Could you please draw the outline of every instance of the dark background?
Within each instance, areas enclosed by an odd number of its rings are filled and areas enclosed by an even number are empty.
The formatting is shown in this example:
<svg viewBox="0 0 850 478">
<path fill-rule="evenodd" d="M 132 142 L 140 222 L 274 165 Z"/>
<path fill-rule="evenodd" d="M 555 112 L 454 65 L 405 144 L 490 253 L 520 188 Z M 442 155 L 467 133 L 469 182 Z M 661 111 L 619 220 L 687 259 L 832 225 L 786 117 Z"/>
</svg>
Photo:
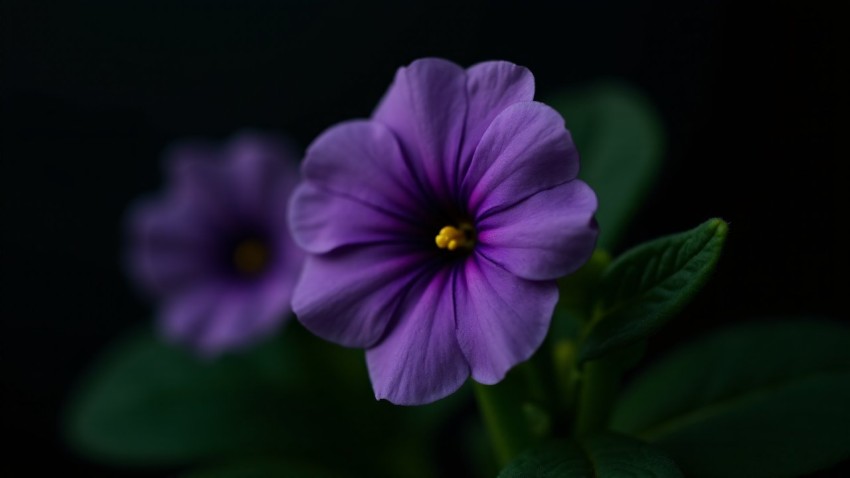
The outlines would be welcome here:
<svg viewBox="0 0 850 478">
<path fill-rule="evenodd" d="M 151 311 L 126 282 L 120 266 L 122 214 L 133 198 L 161 187 L 159 154 L 171 141 L 188 135 L 222 139 L 245 126 L 288 133 L 302 147 L 329 125 L 348 118 L 367 116 L 391 81 L 395 68 L 423 56 L 442 56 L 464 65 L 490 59 L 507 59 L 529 67 L 536 75 L 539 94 L 604 77 L 622 78 L 635 84 L 655 102 L 669 134 L 668 156 L 659 181 L 635 221 L 625 245 L 694 226 L 710 216 L 720 216 L 731 223 L 727 248 L 713 281 L 679 319 L 654 340 L 662 350 L 706 329 L 751 317 L 820 316 L 846 319 L 847 222 L 848 176 L 839 172 L 839 137 L 847 135 L 838 115 L 846 111 L 848 78 L 838 13 L 803 2 L 744 7 L 738 2 L 521 2 L 360 2 L 291 0 L 279 2 L 84 2 L 48 6 L 37 2 L 3 3 L 0 12 L 0 124 L 1 216 L 3 435 L 12 442 L 4 447 L 2 467 L 25 465 L 29 477 L 61 469 L 64 475 L 114 476 L 114 471 L 74 457 L 61 443 L 58 419 L 68 392 L 102 347 L 130 326 L 147 321 Z"/>
</svg>

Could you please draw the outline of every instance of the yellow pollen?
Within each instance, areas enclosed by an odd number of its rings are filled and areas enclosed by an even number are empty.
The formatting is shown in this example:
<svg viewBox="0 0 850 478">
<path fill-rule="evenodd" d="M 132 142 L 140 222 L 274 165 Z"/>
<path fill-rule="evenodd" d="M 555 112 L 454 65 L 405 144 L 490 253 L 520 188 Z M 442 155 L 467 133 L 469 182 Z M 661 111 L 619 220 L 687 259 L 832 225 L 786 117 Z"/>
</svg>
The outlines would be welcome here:
<svg viewBox="0 0 850 478">
<path fill-rule="evenodd" d="M 268 249 L 263 243 L 257 240 L 249 239 L 238 244 L 234 251 L 233 257 L 234 265 L 239 272 L 246 275 L 253 275 L 258 273 L 266 267 L 269 257 Z"/>
<path fill-rule="evenodd" d="M 435 238 L 435 242 L 438 248 L 453 251 L 457 250 L 461 248 L 471 250 L 474 245 L 473 230 L 471 226 L 463 224 L 459 229 L 452 226 L 443 227 Z"/>
</svg>

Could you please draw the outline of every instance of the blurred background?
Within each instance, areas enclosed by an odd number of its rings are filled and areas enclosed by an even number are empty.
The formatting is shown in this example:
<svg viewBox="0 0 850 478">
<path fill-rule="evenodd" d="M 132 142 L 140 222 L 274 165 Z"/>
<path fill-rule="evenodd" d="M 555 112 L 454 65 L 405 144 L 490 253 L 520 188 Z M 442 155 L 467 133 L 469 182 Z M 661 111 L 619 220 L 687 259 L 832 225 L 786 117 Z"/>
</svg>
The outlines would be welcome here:
<svg viewBox="0 0 850 478">
<path fill-rule="evenodd" d="M 684 313 L 652 341 L 660 352 L 717 325 L 753 317 L 818 316 L 846 319 L 848 186 L 838 162 L 848 156 L 838 143 L 846 134 L 848 52 L 838 13 L 807 2 L 779 2 L 767 7 L 730 2 L 626 2 L 376 1 L 289 0 L 228 2 L 69 2 L 50 6 L 37 2 L 4 2 L 0 8 L 0 137 L 2 244 L 0 248 L 2 341 L 3 433 L 9 439 L 0 468 L 25 465 L 33 477 L 58 469 L 67 475 L 118 476 L 117 471 L 76 458 L 61 442 L 58 419 L 70 389 L 106 344 L 133 325 L 147 322 L 153 311 L 125 280 L 121 267 L 122 216 L 132 200 L 162 187 L 160 153 L 171 141 L 189 136 L 222 139 L 245 127 L 287 134 L 303 148 L 326 127 L 345 119 L 368 116 L 400 66 L 422 56 L 442 56 L 463 65 L 501 58 L 530 67 L 537 80 L 538 98 L 564 87 L 606 78 L 624 79 L 639 88 L 656 106 L 670 139 L 663 171 L 622 244 L 626 247 L 659 235 L 690 228 L 715 215 L 731 223 L 727 247 L 715 277 Z M 152 472 L 127 472 L 125 476 L 157 476 Z M 814 477 L 848 470 L 846 465 Z"/>
</svg>

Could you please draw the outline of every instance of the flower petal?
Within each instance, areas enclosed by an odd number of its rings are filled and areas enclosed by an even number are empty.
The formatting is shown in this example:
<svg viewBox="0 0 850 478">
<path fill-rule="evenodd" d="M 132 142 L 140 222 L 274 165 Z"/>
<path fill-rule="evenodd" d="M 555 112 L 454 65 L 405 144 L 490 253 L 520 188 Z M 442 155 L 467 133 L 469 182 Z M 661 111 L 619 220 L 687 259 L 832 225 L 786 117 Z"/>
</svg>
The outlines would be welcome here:
<svg viewBox="0 0 850 478">
<path fill-rule="evenodd" d="M 432 402 L 451 394 L 461 386 L 469 375 L 469 367 L 458 345 L 455 333 L 455 321 L 452 294 L 452 270 L 444 267 L 433 274 L 426 274 L 411 288 L 399 313 L 399 320 L 383 340 L 366 352 L 367 363 L 376 399 L 386 399 L 397 405 L 418 405 Z"/>
<path fill-rule="evenodd" d="M 530 357 L 539 347 L 546 335 L 558 296 L 557 284 L 553 281 L 531 281 L 519 278 L 483 257 L 473 254 L 459 271 L 456 281 L 455 302 L 457 317 L 457 339 L 470 366 L 473 379 L 484 384 L 493 384 L 502 380 L 509 369 Z"/>
<path fill-rule="evenodd" d="M 304 179 L 324 189 L 366 204 L 404 216 L 412 216 L 417 219 L 416 212 L 424 203 L 413 173 L 409 170 L 395 137 L 385 125 L 371 121 L 360 120 L 341 123 L 331 128 L 318 137 L 308 148 L 302 167 Z"/>
<path fill-rule="evenodd" d="M 467 83 L 468 109 L 463 148 L 460 157 L 459 173 L 458 177 L 462 178 L 466 173 L 476 148 L 484 133 L 496 116 L 513 103 L 533 101 L 535 87 L 533 74 L 527 69 L 506 61 L 489 61 L 474 65 L 467 69 Z"/>
<path fill-rule="evenodd" d="M 224 351 L 247 346 L 266 336 L 279 326 L 289 316 L 289 289 L 281 289 L 278 281 L 259 282 L 255 284 L 236 284 L 220 281 L 206 283 L 179 297 L 167 304 L 161 317 L 160 326 L 165 337 L 174 342 L 190 347 L 202 355 L 210 357 L 218 355 Z"/>
<path fill-rule="evenodd" d="M 250 214 L 259 216 L 259 220 L 275 225 L 282 224 L 285 228 L 286 204 L 289 195 L 298 182 L 299 177 L 298 164 L 293 154 L 294 149 L 284 141 L 275 137 L 253 133 L 243 133 L 233 138 L 228 144 L 224 155 L 230 159 L 223 167 L 232 185 L 235 196 L 228 199 L 242 202 L 241 209 Z"/>
<path fill-rule="evenodd" d="M 246 346 L 266 335 L 270 330 L 269 324 L 275 319 L 273 323 L 279 323 L 285 316 L 282 310 L 272 316 L 261 314 L 262 304 L 257 299 L 257 291 L 246 289 L 232 289 L 224 291 L 223 295 L 219 297 L 217 306 L 213 312 L 206 320 L 196 340 L 195 346 L 201 353 L 211 356 L 217 355 L 226 350 L 231 350 Z"/>
<path fill-rule="evenodd" d="M 208 356 L 215 356 L 226 350 L 232 350 L 248 344 L 255 338 L 261 335 L 253 329 L 259 317 L 258 305 L 253 299 L 255 295 L 243 290 L 232 290 L 226 290 L 218 299 L 218 303 L 210 315 L 206 317 L 198 334 L 194 339 L 194 346 L 201 353 Z"/>
<path fill-rule="evenodd" d="M 285 227 L 287 197 L 298 181 L 298 169 L 291 150 L 286 143 L 272 136 L 244 133 L 233 138 L 226 147 L 220 149 L 211 144 L 203 142 L 183 142 L 171 147 L 166 155 L 166 160 L 172 192 L 180 200 L 193 206 L 198 220 L 204 221 L 214 231 L 224 231 L 246 227 L 266 226 L 263 228 Z"/>
<path fill-rule="evenodd" d="M 221 152 L 211 144 L 203 142 L 190 142 L 186 141 L 171 147 L 165 156 L 168 173 L 170 194 L 178 201 L 192 208 L 195 215 L 195 221 L 205 224 L 208 233 L 217 233 L 234 229 L 234 223 L 241 224 L 244 210 L 239 201 L 234 201 L 235 194 L 234 187 L 225 168 L 226 159 Z"/>
<path fill-rule="evenodd" d="M 592 189 L 579 179 L 538 193 L 517 204 L 489 215 L 478 223 L 478 251 L 518 276 L 532 280 L 551 280 L 572 273 L 588 260 L 595 246 L 598 232 L 593 216 L 597 207 L 596 197 Z"/>
<path fill-rule="evenodd" d="M 277 260 L 270 265 L 270 270 L 266 272 L 264 276 L 258 278 L 252 286 L 255 294 L 253 300 L 257 303 L 258 309 L 256 324 L 258 330 L 264 331 L 273 329 L 281 317 L 285 317 L 292 312 L 292 297 L 295 286 L 302 270 L 301 266 L 304 258 L 303 253 L 293 244 L 289 244 L 287 250 L 288 256 Z"/>
<path fill-rule="evenodd" d="M 409 241 L 428 236 L 421 230 L 421 226 L 396 216 L 392 212 L 325 190 L 306 182 L 298 186 L 291 200 L 289 220 L 293 237 L 297 244 L 310 253 L 321 254 L 343 246 L 393 241 L 400 242 Z"/>
<path fill-rule="evenodd" d="M 326 254 L 309 256 L 294 292 L 292 304 L 299 321 L 310 331 L 326 340 L 346 346 L 366 348 L 372 345 L 382 337 L 388 323 L 397 313 L 397 309 L 409 284 L 415 280 L 428 256 L 415 249 L 405 245 L 378 245 L 343 248 Z"/>
<path fill-rule="evenodd" d="M 216 274 L 214 267 L 217 242 L 206 233 L 207 227 L 195 216 L 193 208 L 178 200 L 169 197 L 141 203 L 129 211 L 128 232 L 129 240 L 132 241 L 127 254 L 127 265 L 129 272 L 144 289 L 158 297 L 165 297 L 177 294 L 200 279 Z"/>
<path fill-rule="evenodd" d="M 538 192 L 574 179 L 578 172 L 578 155 L 569 133 L 565 128 L 563 118 L 552 108 L 537 102 L 525 102 L 512 104 L 496 117 L 482 137 L 461 187 L 472 214 L 479 218 L 499 209 L 515 204 Z"/>
<path fill-rule="evenodd" d="M 415 61 L 408 66 L 399 69 L 392 84 L 373 114 L 373 119 L 389 127 L 397 137 L 410 169 L 415 173 L 421 189 L 435 201 L 445 202 L 454 200 L 454 187 L 457 183 L 457 163 L 463 138 L 467 106 L 466 91 L 466 71 L 459 66 L 446 60 L 429 58 Z"/>
<path fill-rule="evenodd" d="M 159 327 L 164 337 L 173 342 L 185 345 L 195 346 L 199 338 L 219 304 L 220 299 L 227 288 L 223 282 L 209 281 L 196 286 L 192 289 L 176 296 L 171 300 L 165 303 L 159 318 Z"/>
</svg>

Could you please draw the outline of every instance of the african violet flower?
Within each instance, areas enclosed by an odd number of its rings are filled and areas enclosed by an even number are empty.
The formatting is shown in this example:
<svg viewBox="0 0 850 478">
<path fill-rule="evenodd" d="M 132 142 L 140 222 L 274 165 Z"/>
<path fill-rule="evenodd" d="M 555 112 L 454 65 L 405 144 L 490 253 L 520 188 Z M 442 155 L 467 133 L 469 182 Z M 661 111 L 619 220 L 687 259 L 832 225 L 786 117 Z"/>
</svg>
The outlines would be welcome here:
<svg viewBox="0 0 850 478">
<path fill-rule="evenodd" d="M 301 170 L 305 180 L 296 189 L 290 206 L 290 224 L 296 242 L 309 253 L 292 301 L 297 317 L 309 330 L 326 339 L 347 346 L 365 348 L 368 367 L 376 397 L 400 404 L 423 404 L 455 392 L 469 376 L 484 385 L 499 382 L 511 367 L 531 356 L 545 337 L 558 296 L 555 279 L 570 273 L 586 262 L 594 247 L 597 234 L 594 218 L 596 196 L 586 184 L 578 180 L 578 155 L 561 116 L 550 107 L 533 101 L 534 81 L 528 69 L 505 62 L 486 62 L 464 69 L 443 59 L 422 59 L 398 71 L 394 81 L 370 119 L 345 122 L 325 131 L 309 148 Z"/>
<path fill-rule="evenodd" d="M 277 139 L 244 133 L 222 147 L 202 143 L 177 145 L 167 156 L 168 190 L 159 197 L 144 201 L 131 211 L 128 263 L 131 274 L 144 289 L 160 302 L 159 327 L 167 338 L 191 347 L 205 355 L 214 355 L 228 349 L 246 345 L 274 331 L 290 313 L 292 291 L 303 263 L 303 253 L 293 242 L 286 225 L 286 209 L 289 197 L 298 179 L 297 163 L 287 146 Z"/>
</svg>

